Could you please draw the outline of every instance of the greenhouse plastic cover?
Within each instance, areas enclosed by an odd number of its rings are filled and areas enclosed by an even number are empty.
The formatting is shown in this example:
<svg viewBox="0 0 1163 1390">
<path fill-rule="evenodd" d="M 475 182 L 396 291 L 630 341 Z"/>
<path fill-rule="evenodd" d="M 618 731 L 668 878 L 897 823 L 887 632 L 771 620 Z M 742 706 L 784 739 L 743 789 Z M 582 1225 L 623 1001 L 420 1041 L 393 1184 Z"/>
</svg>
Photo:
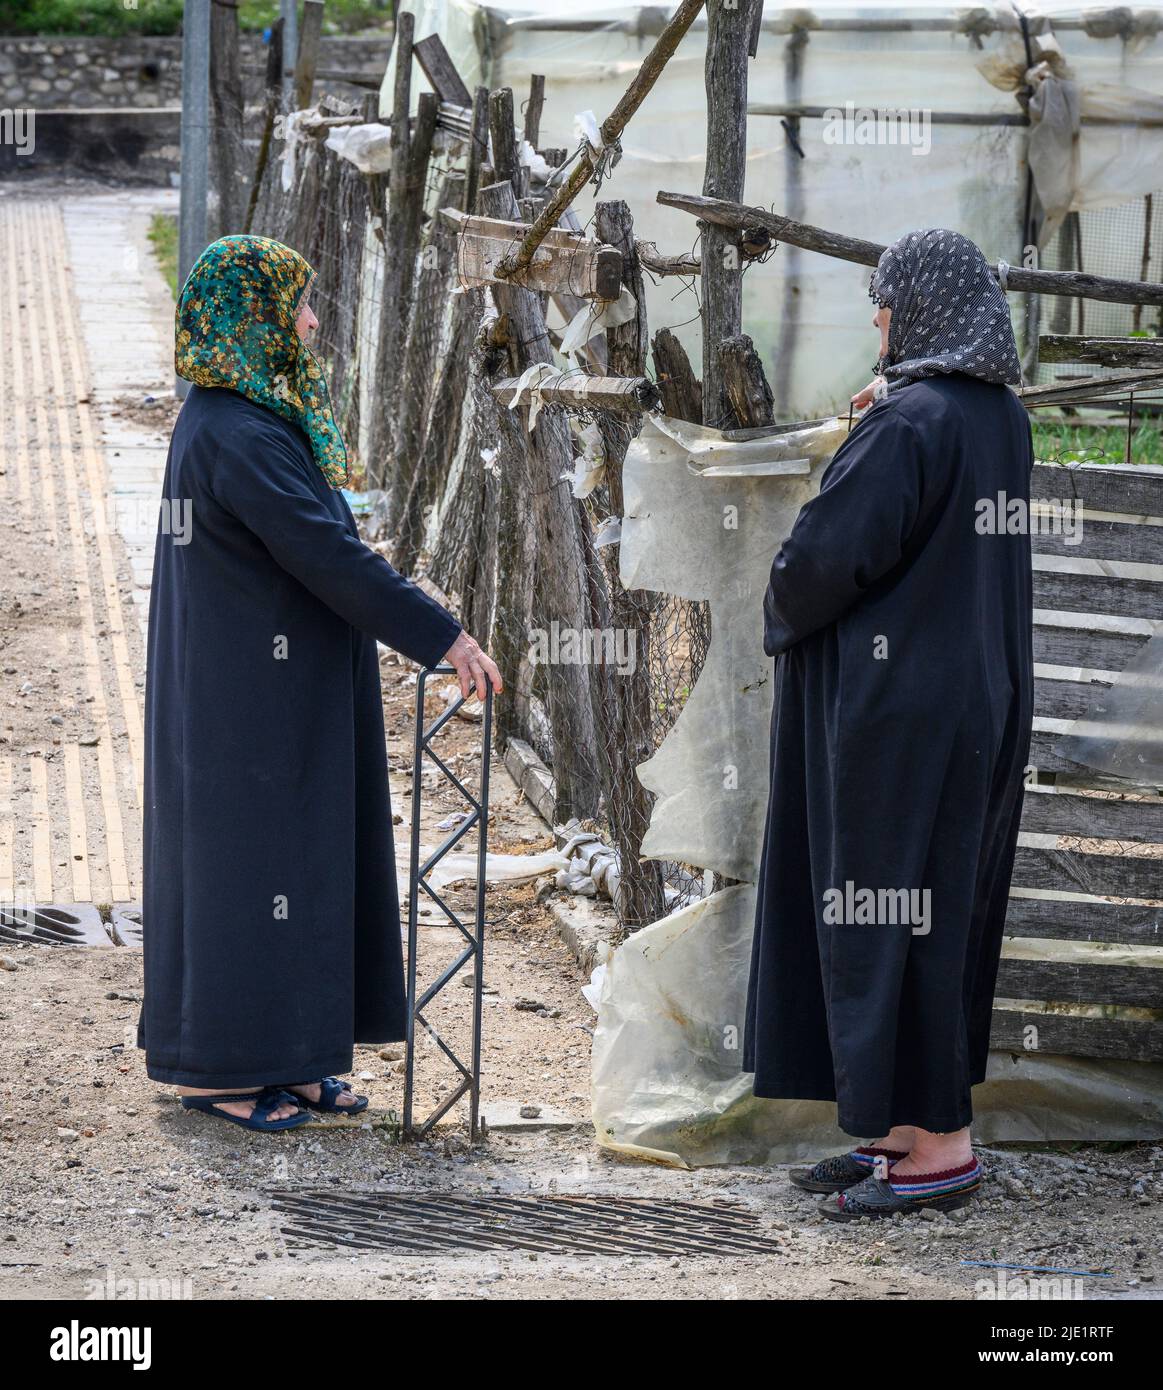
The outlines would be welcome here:
<svg viewBox="0 0 1163 1390">
<path fill-rule="evenodd" d="M 766 5 L 757 57 L 749 64 L 751 102 L 833 107 L 896 108 L 1014 115 L 1019 109 L 1012 87 L 1024 77 L 1025 54 L 1015 5 L 855 4 Z M 826 145 L 821 121 L 804 119 L 799 129 L 803 158 L 788 144 L 778 117 L 749 116 L 746 201 L 830 230 L 885 243 L 919 226 L 949 225 L 975 239 L 990 259 L 1020 263 L 1028 130 L 1018 127 L 932 125 L 932 148 L 922 156 L 903 146 Z M 416 16 L 416 39 L 439 32 L 466 85 L 512 86 L 520 108 L 533 72 L 547 77 L 541 144 L 576 149 L 575 115 L 589 110 L 601 121 L 612 109 L 655 40 L 659 14 L 675 7 L 564 3 L 477 3 L 473 0 L 405 0 Z M 747 269 L 743 325 L 763 356 L 776 396 L 777 418 L 816 416 L 839 409 L 868 380 L 877 345 L 865 292 L 869 269 L 784 245 L 767 261 Z M 700 17 L 680 45 L 622 138 L 624 154 L 599 196 L 629 201 L 638 234 L 668 253 L 689 250 L 697 238 L 695 218 L 655 203 L 658 190 L 702 193 L 706 109 L 704 85 L 705 20 Z M 1051 67 L 1077 85 L 1082 113 L 1157 113 L 1163 88 L 1163 26 L 1159 7 L 1065 5 L 1024 3 L 1037 56 L 1051 54 Z M 1071 206 L 1082 209 L 1113 205 L 1163 187 L 1163 129 L 1082 125 Z M 650 289 L 650 331 L 670 325 L 698 361 L 697 305 L 693 293 L 670 279 Z M 964 33 L 941 29 L 856 34 L 835 26 L 870 15 L 953 22 L 969 14 L 996 27 Z M 810 30 L 798 54 L 798 77 L 788 77 L 788 25 L 805 14 L 830 28 Z M 390 62 L 381 93 L 381 111 L 390 112 L 394 70 Z M 592 188 L 576 204 L 584 224 L 593 212 Z M 425 85 L 417 67 L 415 90 Z"/>
</svg>

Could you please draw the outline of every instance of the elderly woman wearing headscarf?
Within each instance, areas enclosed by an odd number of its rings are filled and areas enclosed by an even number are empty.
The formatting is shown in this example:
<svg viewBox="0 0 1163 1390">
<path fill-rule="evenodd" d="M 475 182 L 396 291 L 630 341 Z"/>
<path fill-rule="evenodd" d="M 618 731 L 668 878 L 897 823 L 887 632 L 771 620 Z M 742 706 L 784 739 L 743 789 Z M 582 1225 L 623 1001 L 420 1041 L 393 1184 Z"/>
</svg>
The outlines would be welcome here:
<svg viewBox="0 0 1163 1390">
<path fill-rule="evenodd" d="M 320 365 L 304 341 L 317 324 L 308 302 L 315 273 L 295 250 L 261 237 L 229 236 L 211 244 L 194 265 L 177 304 L 176 370 L 193 385 L 178 416 L 167 462 L 150 600 L 147 668 L 143 919 L 145 986 L 137 1038 L 150 1078 L 179 1087 L 184 1105 L 263 1132 L 296 1127 L 315 1111 L 356 1113 L 368 1104 L 337 1076 L 352 1069 L 354 1043 L 384 1043 L 405 1037 L 405 998 L 377 640 L 424 665 L 452 662 L 464 693 L 501 688 L 496 668 L 449 612 L 362 543 L 342 491 L 348 464 Z"/>
<path fill-rule="evenodd" d="M 1032 590 L 1029 534 L 987 521 L 999 496 L 1028 505 L 1032 447 L 1028 416 L 1014 390 L 1020 370 L 1005 298 L 977 246 L 954 232 L 928 229 L 905 236 L 883 252 L 870 285 L 882 341 L 877 380 L 853 399 L 871 406 L 841 447 L 774 560 L 764 603 L 764 651 L 775 658 L 771 785 L 760 880 L 743 1055 L 758 1097 L 836 1100 L 840 1128 L 870 1142 L 791 1175 L 802 1188 L 824 1194 L 823 1214 L 839 1220 L 966 1204 L 981 1182 L 970 1139 L 971 1087 L 985 1078 L 993 997 L 1019 820 L 1032 714 Z"/>
</svg>

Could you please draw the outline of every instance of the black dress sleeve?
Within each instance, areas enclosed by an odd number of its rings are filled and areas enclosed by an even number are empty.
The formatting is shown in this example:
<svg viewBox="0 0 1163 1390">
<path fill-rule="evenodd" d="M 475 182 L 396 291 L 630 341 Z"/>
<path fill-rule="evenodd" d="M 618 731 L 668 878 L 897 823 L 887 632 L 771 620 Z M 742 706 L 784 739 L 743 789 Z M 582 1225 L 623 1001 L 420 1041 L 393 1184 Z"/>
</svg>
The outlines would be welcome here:
<svg viewBox="0 0 1163 1390">
<path fill-rule="evenodd" d="M 345 621 L 424 666 L 437 666 L 463 628 L 453 615 L 353 534 L 343 520 L 331 513 L 313 488 L 298 453 L 278 430 L 242 430 L 234 438 L 221 442 L 211 476 L 213 497 L 261 540 L 275 561 Z"/>
<path fill-rule="evenodd" d="M 922 453 L 916 429 L 891 401 L 874 408 L 842 445 L 825 474 L 819 494 L 802 508 L 790 533 L 774 560 L 764 601 L 764 651 L 770 657 L 835 621 L 902 558 L 903 550 L 918 515 L 922 496 Z"/>
</svg>

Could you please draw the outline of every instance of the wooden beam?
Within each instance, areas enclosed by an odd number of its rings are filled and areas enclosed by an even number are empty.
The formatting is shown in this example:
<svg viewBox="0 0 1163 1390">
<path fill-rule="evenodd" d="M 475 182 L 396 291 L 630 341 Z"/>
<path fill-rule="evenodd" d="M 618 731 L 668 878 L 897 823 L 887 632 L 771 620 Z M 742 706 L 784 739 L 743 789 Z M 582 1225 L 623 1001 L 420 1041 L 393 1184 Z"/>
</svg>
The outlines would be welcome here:
<svg viewBox="0 0 1163 1390">
<path fill-rule="evenodd" d="M 545 100 L 545 76 L 541 74 L 532 74 L 530 84 L 530 93 L 524 115 L 524 138 L 535 151 L 538 147 L 540 136 L 540 124 Z"/>
<path fill-rule="evenodd" d="M 1163 338 L 1103 338 L 1080 335 L 1058 335 L 1046 334 L 1039 338 L 1039 360 L 1044 363 L 1074 362 L 1113 367 L 1157 366 L 1163 369 Z"/>
<path fill-rule="evenodd" d="M 275 120 L 279 109 L 282 84 L 282 34 L 285 21 L 280 16 L 272 28 L 270 44 L 268 48 L 264 85 L 264 103 L 260 141 L 243 229 L 246 234 L 251 233 L 263 180 L 268 164 Z"/>
<path fill-rule="evenodd" d="M 545 238 L 531 266 L 512 282 L 525 288 L 547 293 L 568 292 L 581 298 L 608 300 L 618 298 L 622 265 L 621 253 L 616 249 L 556 227 Z M 507 280 L 497 272 L 500 263 L 528 229 L 528 223 L 467 216 L 445 208 L 441 214 L 457 228 L 457 267 L 461 285 L 501 284 Z"/>
<path fill-rule="evenodd" d="M 681 0 L 679 7 L 664 27 L 654 47 L 646 57 L 627 90 L 599 129 L 604 147 L 613 145 L 646 97 L 677 46 L 703 7 L 705 0 Z M 556 226 L 564 209 L 570 205 L 593 175 L 595 167 L 591 151 L 587 148 L 580 155 L 570 175 L 526 234 L 521 244 L 499 267 L 502 279 L 514 278 L 531 263 L 534 254 L 549 230 Z"/>
<path fill-rule="evenodd" d="M 1097 376 L 1069 379 L 1043 386 L 1019 388 L 1018 392 L 1027 408 L 1124 395 L 1131 391 L 1138 393 L 1163 390 L 1163 363 L 1152 369 L 1129 369 L 1110 376 Z"/>
<path fill-rule="evenodd" d="M 489 93 L 489 131 L 491 140 L 495 177 L 497 181 L 507 180 L 512 186 L 516 197 L 520 199 L 528 191 L 525 187 L 526 171 L 519 162 L 514 123 L 514 102 L 512 88 L 506 87 Z"/>
<path fill-rule="evenodd" d="M 472 107 L 472 95 L 462 80 L 439 35 L 435 33 L 413 44 L 413 53 L 429 83 L 441 101 L 468 108 Z"/>
<path fill-rule="evenodd" d="M 694 372 L 686 352 L 677 336 L 668 328 L 662 328 L 653 336 L 652 351 L 655 373 L 661 396 L 663 409 L 668 416 L 698 424 L 702 424 L 702 391 L 701 382 Z"/>
<path fill-rule="evenodd" d="M 324 4 L 323 0 L 305 0 L 294 72 L 295 108 L 301 110 L 310 106 L 319 55 Z"/>
<path fill-rule="evenodd" d="M 718 347 L 719 364 L 725 394 L 734 418 L 731 425 L 744 429 L 765 427 L 774 423 L 774 397 L 766 378 L 760 357 L 748 335 L 738 334 L 722 341 Z"/>
<path fill-rule="evenodd" d="M 637 305 L 637 313 L 625 323 L 605 330 L 610 375 L 629 377 L 645 375 L 649 340 L 646 318 L 646 296 L 642 273 L 637 256 L 632 214 L 628 204 L 622 200 L 602 200 L 595 204 L 594 229 L 601 243 L 616 248 L 622 257 L 621 274 L 622 286 L 632 294 Z M 620 468 L 618 486 L 610 489 L 610 505 L 613 514 L 622 515 Z M 653 391 L 653 400 L 659 400 L 658 393 Z M 612 470 L 607 467 L 607 481 Z"/>
<path fill-rule="evenodd" d="M 1028 127 L 1031 123 L 1026 114 L 1019 112 L 973 112 L 927 111 L 924 118 L 932 124 L 977 127 Z M 838 112 L 843 119 L 843 107 L 756 102 L 748 105 L 748 114 L 789 119 L 834 119 Z M 1082 125 L 1148 128 L 1163 126 L 1163 117 L 1124 118 L 1109 116 L 1081 116 L 1079 121 Z M 874 115 L 877 108 L 855 106 L 854 116 L 865 110 Z"/>
<path fill-rule="evenodd" d="M 585 514 L 563 478 L 574 466 L 573 438 L 562 412 L 542 412 L 531 431 L 520 431 L 528 464 L 528 490 L 510 516 L 522 518 L 515 530 L 539 537 L 538 592 L 543 621 L 554 621 L 578 631 L 590 625 L 586 562 L 582 529 Z M 550 663 L 547 668 L 548 710 L 554 745 L 555 820 L 591 816 L 598 811 L 600 787 L 593 769 L 593 751 L 598 745 L 590 670 L 580 664 Z M 502 282 L 492 292 L 498 309 L 510 322 L 510 361 L 519 375 L 535 362 L 555 364 L 539 296 L 512 282 Z M 495 222 L 512 220 L 518 209 L 511 185 L 505 180 L 481 189 L 480 206 Z M 515 635 L 515 640 L 528 643 L 528 629 Z"/>
<path fill-rule="evenodd" d="M 769 232 L 774 239 L 854 263 L 875 266 L 885 248 L 882 244 L 871 242 L 797 222 L 765 209 L 698 195 L 661 191 L 656 195 L 659 203 L 688 213 L 702 220 L 738 229 L 761 228 Z M 1119 303 L 1163 305 L 1163 283 L 1121 280 L 1076 272 L 1033 271 L 1011 265 L 1006 272 L 1008 290 L 1100 300 Z"/>
<path fill-rule="evenodd" d="M 481 170 L 488 157 L 489 94 L 486 86 L 477 86 L 473 98 L 470 125 L 468 158 L 466 164 L 465 201 L 463 211 L 471 215 L 476 209 L 478 192 L 481 185 Z"/>
<path fill-rule="evenodd" d="M 701 258 L 690 253 L 681 253 L 673 255 L 667 255 L 660 253 L 655 242 L 636 239 L 635 245 L 641 265 L 655 275 L 664 276 L 687 276 L 701 274 L 702 266 Z"/>
<path fill-rule="evenodd" d="M 211 113 L 210 150 L 212 187 L 217 194 L 216 219 L 209 230 L 212 237 L 235 233 L 244 229 L 247 163 L 243 150 L 244 101 L 239 59 L 239 21 L 236 0 L 224 0 L 211 6 L 210 55 L 210 109 Z"/>
<path fill-rule="evenodd" d="M 662 400 L 655 383 L 645 376 L 636 377 L 590 376 L 577 372 L 562 374 L 562 378 L 537 388 L 523 387 L 515 402 L 512 398 L 517 389 L 519 378 L 506 378 L 494 382 L 491 387 L 494 397 L 510 408 L 529 405 L 536 394 L 544 403 L 589 409 L 598 409 L 636 414 L 656 408 Z"/>
<path fill-rule="evenodd" d="M 753 7 L 762 0 L 742 0 L 732 7 L 717 3 L 708 8 L 704 71 L 706 103 L 706 155 L 703 195 L 737 201 L 743 199 L 747 152 L 747 95 Z M 704 424 L 721 427 L 730 413 L 718 345 L 742 331 L 742 257 L 737 229 L 706 220 L 699 226 L 702 269 L 701 319 Z"/>
</svg>

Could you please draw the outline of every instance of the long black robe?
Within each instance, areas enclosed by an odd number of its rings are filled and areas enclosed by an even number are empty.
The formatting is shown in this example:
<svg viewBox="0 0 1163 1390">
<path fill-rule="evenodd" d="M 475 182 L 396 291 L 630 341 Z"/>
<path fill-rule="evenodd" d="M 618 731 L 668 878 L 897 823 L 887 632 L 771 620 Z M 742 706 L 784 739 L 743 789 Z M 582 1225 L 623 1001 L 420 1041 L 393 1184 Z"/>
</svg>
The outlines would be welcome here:
<svg viewBox="0 0 1163 1390">
<path fill-rule="evenodd" d="M 354 1044 L 403 1039 L 405 1010 L 401 939 L 376 638 L 424 665 L 437 665 L 461 629 L 455 618 L 360 541 L 350 509 L 313 462 L 309 441 L 299 428 L 231 390 L 192 388 L 179 414 L 167 463 L 150 601 L 145 735 L 144 936 L 145 991 L 138 1032 L 148 1075 L 156 1081 L 210 1088 L 306 1081 L 351 1070 Z"/>
<path fill-rule="evenodd" d="M 906 384 L 872 407 L 841 447 L 773 563 L 764 609 L 766 653 L 775 656 L 770 795 L 761 865 L 744 1046 L 744 1069 L 755 1073 L 754 1094 L 772 1098 L 837 1100 L 839 1126 L 852 1135 L 877 1139 L 897 1123 L 948 1133 L 972 1121 L 970 1086 L 984 1080 L 993 996 L 1019 820 L 1032 714 L 1032 607 L 1029 533 L 989 534 L 989 505 L 1028 502 L 1032 447 L 1027 413 L 1009 388 L 957 374 Z M 871 922 L 860 919 L 859 891 L 915 890 L 905 924 L 892 924 L 891 898 L 882 898 Z M 930 891 L 927 935 L 923 892 Z"/>
</svg>

